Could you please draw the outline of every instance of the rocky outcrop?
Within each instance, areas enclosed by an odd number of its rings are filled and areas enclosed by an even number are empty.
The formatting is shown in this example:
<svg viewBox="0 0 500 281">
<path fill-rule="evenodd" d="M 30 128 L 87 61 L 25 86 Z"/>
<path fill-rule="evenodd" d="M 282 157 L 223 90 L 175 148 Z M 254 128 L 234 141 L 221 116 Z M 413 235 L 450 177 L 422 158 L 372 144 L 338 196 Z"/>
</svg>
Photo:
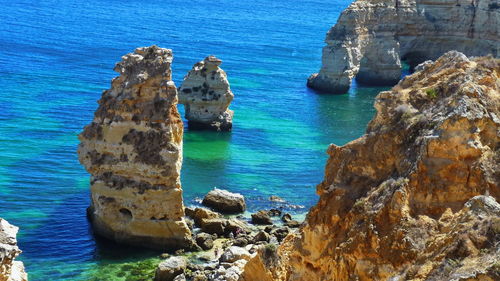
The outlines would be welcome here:
<svg viewBox="0 0 500 281">
<path fill-rule="evenodd" d="M 27 281 L 27 275 L 24 269 L 24 264 L 20 261 L 16 261 L 15 258 L 22 252 L 17 245 L 17 241 L 16 236 L 19 228 L 10 224 L 4 219 L 0 218 L 0 281 Z"/>
<path fill-rule="evenodd" d="M 289 234 L 277 252 L 277 258 L 270 262 L 261 254 L 246 264 L 245 280 L 500 280 L 500 153 L 500 60 L 489 57 L 469 59 L 461 53 L 449 52 L 433 63 L 423 66 L 422 70 L 404 79 L 390 91 L 380 93 L 376 99 L 377 114 L 370 123 L 364 136 L 343 146 L 329 145 L 325 179 L 316 188 L 321 200 L 310 211 L 298 235 Z"/>
<path fill-rule="evenodd" d="M 95 232 L 116 241 L 163 249 L 188 247 L 193 244 L 190 231 L 184 219 L 180 173 L 182 158 L 183 125 L 176 106 L 177 102 L 176 88 L 171 78 L 172 50 L 151 46 L 137 49 L 132 53 L 123 56 L 121 62 L 117 63 L 114 69 L 120 75 L 112 80 L 111 89 L 104 91 L 92 121 L 79 136 L 81 142 L 78 151 L 80 161 L 91 175 L 91 205 L 88 212 Z"/>
<path fill-rule="evenodd" d="M 230 131 L 232 128 L 233 111 L 228 108 L 234 96 L 230 89 L 226 73 L 219 67 L 222 61 L 214 56 L 208 56 L 202 61 L 196 63 L 186 76 L 179 90 L 179 102 L 185 106 L 185 116 L 188 121 L 188 126 L 190 130 L 201 130 Z"/>
<path fill-rule="evenodd" d="M 471 56 L 490 55 L 500 56 L 500 3 L 496 0 L 380 0 L 357 0 L 343 11 L 336 24 L 328 31 L 325 41 L 327 45 L 323 48 L 322 65 L 320 72 L 309 77 L 307 85 L 321 91 L 333 93 L 346 93 L 354 76 L 360 82 L 373 85 L 394 85 L 399 81 L 401 74 L 401 60 L 406 60 L 412 67 L 428 59 L 434 60 L 448 51 L 457 50 Z"/>
</svg>

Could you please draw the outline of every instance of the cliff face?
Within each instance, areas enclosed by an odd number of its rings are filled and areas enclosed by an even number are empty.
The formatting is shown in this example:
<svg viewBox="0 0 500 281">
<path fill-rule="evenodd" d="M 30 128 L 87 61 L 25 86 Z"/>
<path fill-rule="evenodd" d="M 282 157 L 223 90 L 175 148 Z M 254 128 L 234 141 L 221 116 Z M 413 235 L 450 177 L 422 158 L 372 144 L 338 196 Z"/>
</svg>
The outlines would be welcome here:
<svg viewBox="0 0 500 281">
<path fill-rule="evenodd" d="M 456 50 L 471 56 L 491 55 L 496 56 L 500 55 L 500 3 L 495 0 L 358 0 L 353 3 L 341 14 L 336 25 L 329 30 L 325 39 L 326 45 L 323 49 L 322 66 L 318 74 L 313 74 L 308 80 L 308 86 L 322 91 L 334 93 L 345 93 L 349 88 L 351 81 L 355 76 L 359 82 L 376 85 L 394 85 L 399 81 L 401 74 L 401 59 L 406 60 L 412 67 L 428 59 L 434 60 L 449 50 Z"/>
<path fill-rule="evenodd" d="M 171 76 L 172 51 L 152 46 L 138 49 L 133 53 L 125 55 L 113 69 L 121 75 L 112 80 L 111 89 L 104 91 L 101 98 L 92 123 L 85 127 L 79 138 L 81 142 L 78 152 L 80 161 L 92 176 L 91 181 L 92 202 L 88 212 L 96 233 L 117 241 L 157 248 L 181 248 L 191 244 L 190 231 L 184 219 L 180 173 L 182 158 L 182 143 L 183 125 L 176 107 L 177 101 L 177 92 Z"/>
<path fill-rule="evenodd" d="M 185 116 L 188 121 L 188 125 L 190 130 L 204 129 L 220 131 L 230 131 L 232 128 L 233 111 L 228 108 L 234 96 L 230 89 L 226 73 L 219 67 L 222 61 L 214 56 L 210 56 L 194 65 L 192 70 L 186 75 L 182 84 L 179 90 L 179 103 L 184 104 L 185 108 Z"/>
<path fill-rule="evenodd" d="M 27 281 L 27 275 L 24 269 L 24 264 L 20 261 L 15 261 L 15 259 L 22 251 L 18 248 L 16 236 L 19 228 L 10 224 L 4 219 L 0 218 L 0 281 Z"/>
<path fill-rule="evenodd" d="M 299 235 L 289 236 L 278 251 L 281 263 L 264 267 L 265 258 L 261 255 L 248 263 L 245 272 L 245 280 L 466 280 L 500 280 L 500 203 L 500 120 L 500 60 L 486 57 L 470 59 L 458 52 L 449 52 L 420 71 L 404 79 L 390 91 L 380 93 L 375 104 L 377 111 L 364 136 L 341 147 L 332 144 L 328 149 L 329 159 L 326 165 L 324 181 L 316 187 L 321 200 L 311 210 Z"/>
</svg>

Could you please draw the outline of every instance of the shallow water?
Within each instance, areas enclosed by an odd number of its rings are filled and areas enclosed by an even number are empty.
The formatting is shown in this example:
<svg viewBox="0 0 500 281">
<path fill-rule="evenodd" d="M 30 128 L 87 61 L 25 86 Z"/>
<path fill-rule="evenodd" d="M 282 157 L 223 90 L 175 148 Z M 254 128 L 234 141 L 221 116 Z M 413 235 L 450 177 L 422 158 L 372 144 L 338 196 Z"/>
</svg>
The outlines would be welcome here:
<svg viewBox="0 0 500 281">
<path fill-rule="evenodd" d="M 245 194 L 250 211 L 269 206 L 268 195 L 278 195 L 292 204 L 304 206 L 295 211 L 304 212 L 316 202 L 315 187 L 322 179 L 326 156 L 325 151 L 329 143 L 341 145 L 362 135 L 366 125 L 373 115 L 373 98 L 381 89 L 355 86 L 348 94 L 335 96 L 317 94 L 305 87 L 306 77 L 320 68 L 321 49 L 326 32 L 349 2 L 345 0 L 327 1 L 297 0 L 263 1 L 167 1 L 58 1 L 54 0 L 40 1 L 0 0 L 3 11 L 0 21 L 0 209 L 0 215 L 21 228 L 19 239 L 30 280 L 137 280 L 142 273 L 138 268 L 152 266 L 143 263 L 156 263 L 157 252 L 129 248 L 93 239 L 84 212 L 89 202 L 88 175 L 78 162 L 76 152 L 78 132 L 91 120 L 102 90 L 108 88 L 115 62 L 136 47 L 154 44 L 174 50 L 173 74 L 177 86 L 193 64 L 213 53 L 223 60 L 222 68 L 227 72 L 235 98 L 231 107 L 235 112 L 234 131 L 230 133 L 198 132 L 186 131 L 184 141 L 184 162 L 182 174 L 185 201 L 190 205 L 214 186 Z"/>
</svg>

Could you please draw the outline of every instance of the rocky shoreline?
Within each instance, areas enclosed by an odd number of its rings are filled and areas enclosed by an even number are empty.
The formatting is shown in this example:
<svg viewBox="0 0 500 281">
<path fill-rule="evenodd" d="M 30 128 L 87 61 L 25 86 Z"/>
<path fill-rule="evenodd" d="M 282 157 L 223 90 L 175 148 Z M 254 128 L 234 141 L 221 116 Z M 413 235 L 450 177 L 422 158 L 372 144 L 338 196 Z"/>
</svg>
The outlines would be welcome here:
<svg viewBox="0 0 500 281">
<path fill-rule="evenodd" d="M 251 214 L 251 219 L 245 219 L 240 213 L 244 211 L 245 201 L 242 195 L 219 189 L 214 189 L 205 196 L 202 203 L 206 207 L 185 207 L 185 212 L 188 224 L 193 234 L 193 239 L 196 243 L 198 248 L 193 252 L 177 251 L 172 255 L 166 253 L 161 256 L 165 260 L 160 263 L 155 274 L 155 281 L 186 280 L 194 280 L 199 281 L 218 280 L 222 281 L 239 280 L 247 261 L 262 251 L 274 252 L 288 234 L 297 232 L 300 225 L 298 221 L 293 219 L 292 215 L 283 211 L 279 207 L 267 210 L 261 210 Z M 271 195 L 270 202 L 278 200 L 285 203 L 283 199 Z M 215 210 L 227 213 L 225 215 Z M 235 207 L 240 210 L 235 212 Z"/>
</svg>

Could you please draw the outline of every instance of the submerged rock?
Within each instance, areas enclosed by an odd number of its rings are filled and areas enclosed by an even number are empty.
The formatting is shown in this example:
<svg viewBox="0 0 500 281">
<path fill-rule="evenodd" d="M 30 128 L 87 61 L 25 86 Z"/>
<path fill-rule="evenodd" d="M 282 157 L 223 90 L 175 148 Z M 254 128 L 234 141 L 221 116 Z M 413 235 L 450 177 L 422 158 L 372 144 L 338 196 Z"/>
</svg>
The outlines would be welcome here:
<svg viewBox="0 0 500 281">
<path fill-rule="evenodd" d="M 244 196 L 238 193 L 234 193 L 224 190 L 215 188 L 206 195 L 203 200 L 202 204 L 208 207 L 210 207 L 219 212 L 224 213 L 237 213 L 244 212 L 246 208 L 246 204 L 245 201 Z"/>
<path fill-rule="evenodd" d="M 0 218 L 0 281 L 28 281 L 27 275 L 25 271 L 23 262 L 14 260 L 23 252 L 19 248 L 17 244 L 17 240 L 16 236 L 19 228 L 10 224 L 4 219 Z"/>
<path fill-rule="evenodd" d="M 212 219 L 204 219 L 201 228 L 201 230 L 207 233 L 211 234 L 224 235 L 226 232 L 227 219 L 221 218 L 216 218 Z"/>
<path fill-rule="evenodd" d="M 176 106 L 177 102 L 176 88 L 171 78 L 172 51 L 154 46 L 135 49 L 134 53 L 123 56 L 121 62 L 117 63 L 114 69 L 120 75 L 112 80 L 111 89 L 104 91 L 91 124 L 87 125 L 79 136 L 81 142 L 78 150 L 79 160 L 91 175 L 91 205 L 88 212 L 95 233 L 120 242 L 155 248 L 166 249 L 184 248 L 193 245 L 189 228 L 184 219 L 180 173 L 182 158 L 183 125 Z"/>
<path fill-rule="evenodd" d="M 185 116 L 188 121 L 188 126 L 190 130 L 201 130 L 205 129 L 219 131 L 230 131 L 232 128 L 233 111 L 228 108 L 234 96 L 230 89 L 229 83 L 225 72 L 219 67 L 222 61 L 214 56 L 210 56 L 194 65 L 192 70 L 186 75 L 182 84 L 179 90 L 179 102 L 185 106 Z"/>
<path fill-rule="evenodd" d="M 273 202 L 285 203 L 286 201 L 280 197 L 273 195 L 269 197 L 269 200 Z"/>
<path fill-rule="evenodd" d="M 242 280 L 500 280 L 499 266 L 500 260 L 500 162 L 500 60 L 489 57 L 469 58 L 457 52 L 450 52 L 404 79 L 390 91 L 380 92 L 375 103 L 377 113 L 370 123 L 364 136 L 343 146 L 329 145 L 324 181 L 316 188 L 321 199 L 310 211 L 298 234 L 289 234 L 277 251 L 278 262 L 266 263 L 265 256 L 259 255 L 247 263 Z"/>
<path fill-rule="evenodd" d="M 319 72 L 310 76 L 307 83 L 308 86 L 321 91 L 341 94 L 347 92 L 354 77 L 361 83 L 376 85 L 395 85 L 400 78 L 402 65 L 401 60 L 405 60 L 413 67 L 428 59 L 434 60 L 448 51 L 455 50 L 462 52 L 469 56 L 500 55 L 500 31 L 498 19 L 499 4 L 497 0 L 472 1 L 468 0 L 447 1 L 425 0 L 357 0 L 342 12 L 337 22 L 327 33 L 322 58 L 322 65 Z"/>
</svg>

